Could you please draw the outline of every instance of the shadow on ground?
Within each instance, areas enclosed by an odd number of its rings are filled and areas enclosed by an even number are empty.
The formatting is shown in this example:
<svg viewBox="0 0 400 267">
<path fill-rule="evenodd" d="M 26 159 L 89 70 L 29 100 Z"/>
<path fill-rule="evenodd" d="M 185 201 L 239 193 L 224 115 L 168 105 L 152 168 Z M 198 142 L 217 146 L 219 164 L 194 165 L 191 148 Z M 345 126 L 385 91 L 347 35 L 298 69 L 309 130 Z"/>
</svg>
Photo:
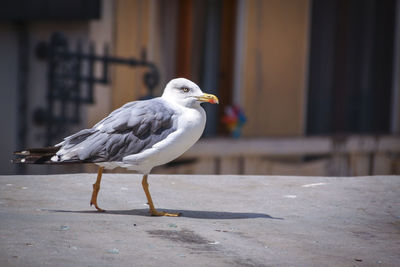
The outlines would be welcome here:
<svg viewBox="0 0 400 267">
<path fill-rule="evenodd" d="M 158 209 L 161 211 L 165 211 L 169 213 L 180 213 L 180 217 L 194 218 L 199 219 L 248 219 L 257 218 L 274 219 L 283 220 L 283 218 L 274 217 L 267 214 L 260 213 L 242 212 L 230 212 L 208 211 L 182 210 Z M 76 211 L 62 210 L 49 210 L 47 211 L 56 212 L 79 213 L 97 214 L 101 215 L 102 214 L 129 215 L 144 216 L 150 216 L 148 209 L 135 209 L 131 210 L 108 210 L 105 212 L 101 212 L 93 210 Z"/>
</svg>

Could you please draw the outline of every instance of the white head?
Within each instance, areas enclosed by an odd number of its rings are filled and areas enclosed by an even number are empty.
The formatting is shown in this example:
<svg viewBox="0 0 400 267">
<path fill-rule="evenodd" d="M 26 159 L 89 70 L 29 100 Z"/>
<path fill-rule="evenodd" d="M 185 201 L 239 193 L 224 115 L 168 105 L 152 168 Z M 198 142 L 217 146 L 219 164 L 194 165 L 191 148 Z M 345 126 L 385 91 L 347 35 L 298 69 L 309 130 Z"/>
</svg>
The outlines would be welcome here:
<svg viewBox="0 0 400 267">
<path fill-rule="evenodd" d="M 199 86 L 187 79 L 183 78 L 177 78 L 171 80 L 166 86 L 163 93 L 162 98 L 163 98 L 187 107 L 191 107 L 197 104 L 198 105 L 203 102 L 208 102 L 214 104 L 218 104 L 218 98 L 214 95 L 203 93 Z"/>
</svg>

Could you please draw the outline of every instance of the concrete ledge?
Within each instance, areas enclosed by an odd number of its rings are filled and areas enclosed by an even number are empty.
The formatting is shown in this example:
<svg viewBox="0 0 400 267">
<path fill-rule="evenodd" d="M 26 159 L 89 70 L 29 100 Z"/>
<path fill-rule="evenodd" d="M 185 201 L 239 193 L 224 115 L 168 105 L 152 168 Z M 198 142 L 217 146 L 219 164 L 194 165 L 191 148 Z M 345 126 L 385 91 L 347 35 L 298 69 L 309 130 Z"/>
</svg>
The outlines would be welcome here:
<svg viewBox="0 0 400 267">
<path fill-rule="evenodd" d="M 153 175 L 149 177 L 150 189 L 156 206 L 159 210 L 182 211 L 182 217 L 174 218 L 148 216 L 145 197 L 141 187 L 141 177 L 133 174 L 105 174 L 99 196 L 99 205 L 109 212 L 99 213 L 89 206 L 92 184 L 95 180 L 95 174 L 75 174 L 69 175 L 17 176 L 0 176 L 0 266 L 229 266 L 293 265 L 298 266 L 396 266 L 400 261 L 400 176 L 340 177 L 235 176 Z"/>
</svg>

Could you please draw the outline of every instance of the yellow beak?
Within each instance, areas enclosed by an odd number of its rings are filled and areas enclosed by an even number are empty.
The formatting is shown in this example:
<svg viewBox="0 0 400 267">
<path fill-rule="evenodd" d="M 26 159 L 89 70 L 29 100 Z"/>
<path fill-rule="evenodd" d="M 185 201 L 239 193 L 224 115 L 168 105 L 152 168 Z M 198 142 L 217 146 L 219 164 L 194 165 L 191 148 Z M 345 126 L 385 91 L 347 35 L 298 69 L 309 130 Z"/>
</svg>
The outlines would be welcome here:
<svg viewBox="0 0 400 267">
<path fill-rule="evenodd" d="M 213 104 L 219 104 L 219 100 L 218 99 L 215 95 L 209 94 L 204 93 L 203 95 L 197 97 L 198 100 L 202 102 L 207 102 Z"/>
</svg>

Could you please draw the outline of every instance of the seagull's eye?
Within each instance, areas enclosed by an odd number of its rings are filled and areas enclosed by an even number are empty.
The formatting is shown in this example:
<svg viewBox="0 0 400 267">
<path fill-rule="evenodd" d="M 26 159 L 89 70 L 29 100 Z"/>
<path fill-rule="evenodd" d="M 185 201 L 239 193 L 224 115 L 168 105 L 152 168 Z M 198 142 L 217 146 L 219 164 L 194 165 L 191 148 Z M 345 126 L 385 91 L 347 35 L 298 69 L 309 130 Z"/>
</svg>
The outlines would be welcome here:
<svg viewBox="0 0 400 267">
<path fill-rule="evenodd" d="M 186 93 L 190 91 L 190 89 L 186 87 L 182 87 L 181 90 Z"/>
</svg>

